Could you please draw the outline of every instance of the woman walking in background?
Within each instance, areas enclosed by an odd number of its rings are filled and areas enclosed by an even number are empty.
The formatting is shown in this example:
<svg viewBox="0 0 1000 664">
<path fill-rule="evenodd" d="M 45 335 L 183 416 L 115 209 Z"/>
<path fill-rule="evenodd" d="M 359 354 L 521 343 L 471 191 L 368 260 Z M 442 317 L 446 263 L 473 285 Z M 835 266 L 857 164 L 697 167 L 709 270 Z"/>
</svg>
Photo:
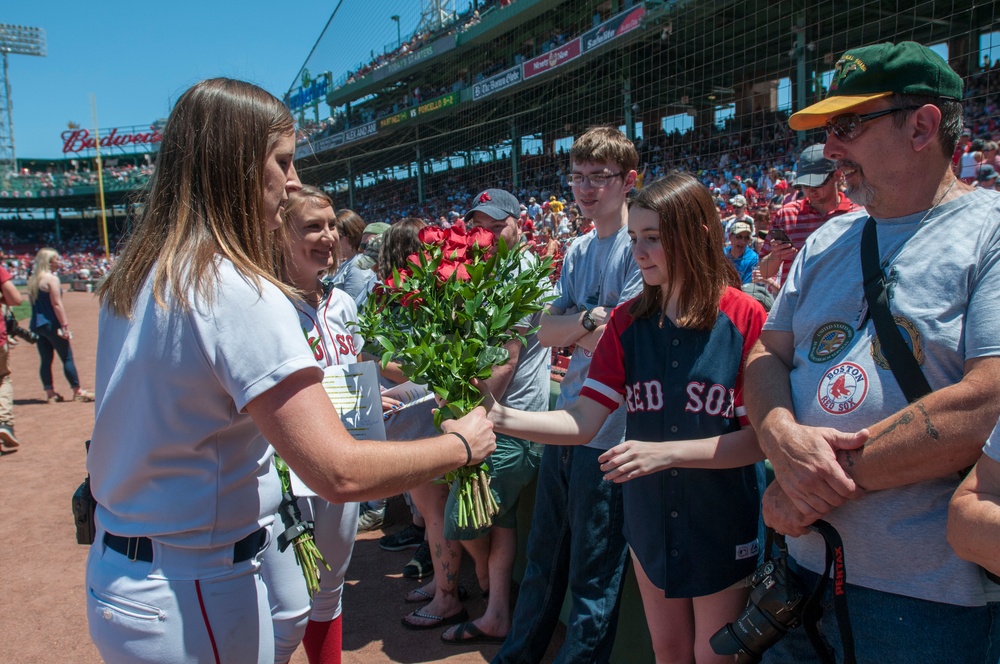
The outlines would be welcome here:
<svg viewBox="0 0 1000 664">
<path fill-rule="evenodd" d="M 53 248 L 43 248 L 37 253 L 27 287 L 32 309 L 30 329 L 40 336 L 36 345 L 40 358 L 40 376 L 49 403 L 63 402 L 64 398 L 54 390 L 52 371 L 53 352 L 57 353 L 63 365 L 64 374 L 74 393 L 73 400 L 88 402 L 95 400 L 93 393 L 82 389 L 74 361 L 70 341 L 72 337 L 65 308 L 62 301 L 61 281 L 52 271 L 59 267 L 61 258 Z"/>
</svg>

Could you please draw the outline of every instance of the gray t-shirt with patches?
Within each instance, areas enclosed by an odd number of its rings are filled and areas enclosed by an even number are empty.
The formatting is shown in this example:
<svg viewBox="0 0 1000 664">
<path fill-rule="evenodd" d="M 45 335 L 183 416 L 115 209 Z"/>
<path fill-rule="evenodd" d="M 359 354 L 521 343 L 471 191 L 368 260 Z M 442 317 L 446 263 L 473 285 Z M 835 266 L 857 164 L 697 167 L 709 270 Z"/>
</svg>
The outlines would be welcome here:
<svg viewBox="0 0 1000 664">
<path fill-rule="evenodd" d="M 599 306 L 610 309 L 638 295 L 642 289 L 642 278 L 631 252 L 631 244 L 625 225 L 618 232 L 606 238 L 599 239 L 595 229 L 573 241 L 565 256 L 558 285 L 560 293 L 552 305 L 565 313 L 572 313 Z M 560 395 L 556 405 L 557 409 L 565 408 L 577 399 L 589 372 L 592 354 L 578 345 L 574 351 L 566 374 L 562 381 Z M 606 450 L 624 441 L 625 409 L 623 405 L 610 415 L 596 436 L 586 447 Z"/>
<path fill-rule="evenodd" d="M 902 218 L 877 220 L 879 253 L 887 274 L 891 310 L 909 346 L 914 347 L 922 370 L 934 391 L 961 381 L 966 360 L 1000 354 L 1000 267 L 1000 194 L 977 190 L 936 208 L 925 220 L 923 212 Z M 764 330 L 793 331 L 795 351 L 790 379 L 796 418 L 803 424 L 856 432 L 903 409 L 908 405 L 883 356 L 864 302 L 859 244 L 867 213 L 835 216 L 809 238 L 793 264 L 790 275 L 772 309 Z M 948 502 L 961 479 L 956 472 L 944 477 L 894 489 L 874 491 L 831 512 L 826 518 L 843 536 L 845 560 L 853 584 L 902 595 L 958 605 L 980 606 L 998 591 L 977 566 L 959 559 L 945 540 Z M 824 566 L 824 545 L 819 535 L 811 534 L 788 541 L 791 554 L 807 568 L 817 572 Z"/>
</svg>

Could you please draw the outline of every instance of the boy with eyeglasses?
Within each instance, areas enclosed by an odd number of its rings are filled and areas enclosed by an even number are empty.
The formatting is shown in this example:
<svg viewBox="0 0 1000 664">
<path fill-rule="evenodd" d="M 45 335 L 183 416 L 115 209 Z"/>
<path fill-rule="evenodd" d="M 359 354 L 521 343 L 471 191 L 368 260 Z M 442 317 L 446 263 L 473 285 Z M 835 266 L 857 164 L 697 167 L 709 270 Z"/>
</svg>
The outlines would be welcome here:
<svg viewBox="0 0 1000 664">
<path fill-rule="evenodd" d="M 625 412 L 619 407 L 589 445 L 576 447 L 545 446 L 538 474 L 538 486 L 527 550 L 527 567 L 513 615 L 512 626 L 493 664 L 541 662 L 556 626 L 568 588 L 572 600 L 565 638 L 555 661 L 560 663 L 607 662 L 612 649 L 627 560 L 621 485 L 605 481 L 597 457 L 624 440 Z M 570 150 L 570 180 L 576 204 L 584 217 L 593 221 L 594 229 L 573 241 L 565 255 L 555 300 L 547 306 L 537 337 L 544 346 L 575 347 L 556 407 L 565 408 L 578 397 L 589 370 L 591 357 L 614 307 L 641 293 L 642 279 L 632 255 L 627 228 L 627 197 L 637 178 L 638 155 L 632 143 L 617 128 L 594 127 L 577 139 Z"/>
<path fill-rule="evenodd" d="M 834 162 L 824 157 L 824 144 L 815 144 L 805 149 L 800 156 L 793 186 L 802 188 L 805 197 L 782 206 L 772 218 L 772 228 L 779 231 L 780 238 L 770 235 L 765 243 L 759 266 L 762 278 L 774 278 L 782 285 L 789 272 L 793 259 L 810 235 L 833 217 L 861 209 L 841 193 L 839 187 L 840 174 Z M 786 234 L 789 241 L 783 241 Z"/>
<path fill-rule="evenodd" d="M 946 538 L 947 506 L 966 469 L 975 463 L 1000 414 L 1000 348 L 995 337 L 1000 325 L 1000 265 L 1000 211 L 995 193 L 976 190 L 956 180 L 950 160 L 962 130 L 962 79 L 933 51 L 912 41 L 851 49 L 838 61 L 828 97 L 790 116 L 792 130 L 828 129 L 824 153 L 845 176 L 847 195 L 867 209 L 830 219 L 806 240 L 746 365 L 744 393 L 748 415 L 776 475 L 762 499 L 765 522 L 788 537 L 789 571 L 804 588 L 815 588 L 825 566 L 823 539 L 806 527 L 820 517 L 834 526 L 842 538 L 846 582 L 836 587 L 848 605 L 857 662 L 885 664 L 920 662 L 996 663 L 1000 654 L 1000 586 L 988 580 L 980 567 L 958 558 Z M 861 261 L 861 244 L 869 246 L 874 229 L 889 314 L 932 391 L 909 403 L 904 393 L 915 380 L 895 377 L 867 307 Z M 790 632 L 765 654 L 765 662 L 821 662 L 802 626 Z M 829 584 L 821 603 L 828 607 L 818 625 L 820 637 L 843 662 L 842 627 Z M 841 432 L 853 433 L 853 444 L 844 444 Z"/>
</svg>

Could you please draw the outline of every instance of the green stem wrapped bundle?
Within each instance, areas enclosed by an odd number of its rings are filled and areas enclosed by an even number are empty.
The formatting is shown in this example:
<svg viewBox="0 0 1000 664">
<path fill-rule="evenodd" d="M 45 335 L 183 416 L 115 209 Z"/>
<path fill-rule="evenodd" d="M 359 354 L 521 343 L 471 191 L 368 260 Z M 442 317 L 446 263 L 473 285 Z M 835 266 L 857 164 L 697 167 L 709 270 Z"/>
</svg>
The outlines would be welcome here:
<svg viewBox="0 0 1000 664">
<path fill-rule="evenodd" d="M 274 461 L 282 486 L 282 502 L 279 508 L 279 513 L 285 529 L 277 538 L 280 551 L 284 551 L 290 543 L 293 544 L 296 561 L 302 572 L 311 598 L 319 589 L 320 574 L 319 565 L 323 565 L 330 572 L 331 568 L 322 555 L 315 542 L 313 524 L 302 520 L 295 496 L 291 489 L 290 470 L 286 463 L 275 454 Z"/>
</svg>

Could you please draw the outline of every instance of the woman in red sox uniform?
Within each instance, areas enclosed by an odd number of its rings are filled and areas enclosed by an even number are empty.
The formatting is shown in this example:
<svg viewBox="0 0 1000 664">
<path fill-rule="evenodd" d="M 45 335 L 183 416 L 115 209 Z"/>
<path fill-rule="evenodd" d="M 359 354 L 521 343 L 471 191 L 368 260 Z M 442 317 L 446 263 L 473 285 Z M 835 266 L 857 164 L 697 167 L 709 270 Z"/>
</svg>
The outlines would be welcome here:
<svg viewBox="0 0 1000 664">
<path fill-rule="evenodd" d="M 645 282 L 642 295 L 616 308 L 599 343 L 581 398 L 567 411 L 527 413 L 493 405 L 490 414 L 496 431 L 548 444 L 569 445 L 588 442 L 609 415 L 624 400 L 627 410 L 626 441 L 600 456 L 606 480 L 624 483 L 625 536 L 630 546 L 657 661 L 732 662 L 713 653 L 708 640 L 715 631 L 738 616 L 747 602 L 745 580 L 758 563 L 760 496 L 763 487 L 762 454 L 745 417 L 742 396 L 742 370 L 747 353 L 757 339 L 766 315 L 760 304 L 739 289 L 739 279 L 724 255 L 722 231 L 708 190 L 691 176 L 674 173 L 646 186 L 631 204 L 628 225 L 634 256 Z"/>
<path fill-rule="evenodd" d="M 358 502 L 331 503 L 319 497 L 298 499 L 303 518 L 315 523 L 315 541 L 331 570 L 320 569 L 320 588 L 311 603 L 291 546 L 280 554 L 272 547 L 264 561 L 263 572 L 269 591 L 276 595 L 277 610 L 271 610 L 275 623 L 275 662 L 287 662 L 301 640 L 310 664 L 340 664 L 342 648 L 341 604 L 345 574 L 352 555 L 358 520 Z M 285 209 L 286 237 L 283 260 L 283 280 L 302 294 L 302 300 L 294 302 L 301 328 L 316 361 L 322 367 L 354 363 L 363 340 L 348 329 L 348 323 L 357 320 L 357 308 L 353 298 L 341 289 L 324 286 L 319 277 L 336 269 L 336 257 L 340 254 L 335 212 L 332 201 L 322 190 L 304 184 L 300 190 L 290 193 Z"/>
</svg>

